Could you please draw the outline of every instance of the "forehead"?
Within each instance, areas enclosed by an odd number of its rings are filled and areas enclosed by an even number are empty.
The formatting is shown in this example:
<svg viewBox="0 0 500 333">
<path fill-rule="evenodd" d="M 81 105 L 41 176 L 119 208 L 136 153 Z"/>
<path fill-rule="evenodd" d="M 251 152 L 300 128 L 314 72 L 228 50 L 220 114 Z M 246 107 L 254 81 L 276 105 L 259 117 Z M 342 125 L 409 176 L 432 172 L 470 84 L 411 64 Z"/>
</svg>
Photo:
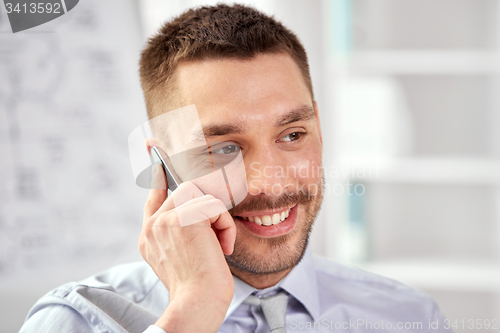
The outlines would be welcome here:
<svg viewBox="0 0 500 333">
<path fill-rule="evenodd" d="M 219 120 L 227 122 L 237 122 L 260 121 L 266 123 L 277 116 L 306 105 L 312 105 L 311 96 L 299 68 L 292 58 L 286 53 L 278 53 L 276 54 L 261 54 L 251 59 L 246 60 L 234 59 L 208 60 L 180 63 L 176 71 L 177 85 L 180 99 L 184 105 L 195 104 L 202 124 Z"/>
</svg>

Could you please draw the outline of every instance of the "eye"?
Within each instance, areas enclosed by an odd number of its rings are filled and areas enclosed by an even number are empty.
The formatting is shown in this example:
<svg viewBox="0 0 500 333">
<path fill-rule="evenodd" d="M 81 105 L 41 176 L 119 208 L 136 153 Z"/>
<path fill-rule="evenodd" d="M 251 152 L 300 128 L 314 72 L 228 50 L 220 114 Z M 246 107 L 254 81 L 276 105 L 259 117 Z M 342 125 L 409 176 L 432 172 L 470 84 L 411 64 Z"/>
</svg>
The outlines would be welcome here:
<svg viewBox="0 0 500 333">
<path fill-rule="evenodd" d="M 217 148 L 215 148 L 212 152 L 212 154 L 221 154 L 226 155 L 234 153 L 240 151 L 241 149 L 238 145 L 234 145 L 227 145 L 223 147 Z"/>
<path fill-rule="evenodd" d="M 302 135 L 305 135 L 305 133 L 301 132 L 294 132 L 287 135 L 280 139 L 280 141 L 287 141 L 289 142 L 299 140 Z"/>
</svg>

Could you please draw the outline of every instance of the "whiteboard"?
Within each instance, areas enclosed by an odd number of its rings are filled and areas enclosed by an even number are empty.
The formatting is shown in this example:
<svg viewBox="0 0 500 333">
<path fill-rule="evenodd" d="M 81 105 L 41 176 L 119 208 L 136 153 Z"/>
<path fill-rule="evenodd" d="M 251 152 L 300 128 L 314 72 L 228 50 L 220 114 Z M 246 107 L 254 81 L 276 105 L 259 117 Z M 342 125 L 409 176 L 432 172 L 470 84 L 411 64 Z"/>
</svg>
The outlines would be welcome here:
<svg viewBox="0 0 500 333">
<path fill-rule="evenodd" d="M 141 259 L 136 247 L 142 221 L 142 209 L 148 192 L 135 186 L 128 155 L 127 138 L 130 131 L 147 119 L 138 74 L 138 60 L 143 43 L 141 35 L 137 5 L 134 0 L 84 0 L 64 16 L 38 27 L 12 34 L 3 5 L 0 11 L 0 313 L 5 316 L 0 322 L 0 332 L 17 331 L 31 305 L 46 292 L 62 283 L 82 279 L 114 264 Z"/>
</svg>

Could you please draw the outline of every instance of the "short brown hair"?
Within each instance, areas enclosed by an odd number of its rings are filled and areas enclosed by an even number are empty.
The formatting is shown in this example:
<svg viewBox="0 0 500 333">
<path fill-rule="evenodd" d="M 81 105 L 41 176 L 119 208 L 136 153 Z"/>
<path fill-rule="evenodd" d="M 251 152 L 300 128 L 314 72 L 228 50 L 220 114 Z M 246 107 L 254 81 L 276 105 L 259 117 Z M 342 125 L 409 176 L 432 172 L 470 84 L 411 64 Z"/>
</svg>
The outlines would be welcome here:
<svg viewBox="0 0 500 333">
<path fill-rule="evenodd" d="M 148 114 L 150 119 L 162 113 L 154 110 L 154 100 L 172 103 L 174 87 L 172 83 L 176 65 L 183 60 L 223 59 L 225 58 L 250 59 L 261 53 L 270 53 L 287 52 L 294 60 L 302 72 L 306 84 L 313 99 L 313 92 L 306 52 L 296 35 L 274 19 L 252 8 L 237 4 L 230 6 L 223 4 L 215 6 L 190 9 L 178 17 L 163 25 L 157 34 L 150 39 L 140 58 L 140 77 Z"/>
</svg>

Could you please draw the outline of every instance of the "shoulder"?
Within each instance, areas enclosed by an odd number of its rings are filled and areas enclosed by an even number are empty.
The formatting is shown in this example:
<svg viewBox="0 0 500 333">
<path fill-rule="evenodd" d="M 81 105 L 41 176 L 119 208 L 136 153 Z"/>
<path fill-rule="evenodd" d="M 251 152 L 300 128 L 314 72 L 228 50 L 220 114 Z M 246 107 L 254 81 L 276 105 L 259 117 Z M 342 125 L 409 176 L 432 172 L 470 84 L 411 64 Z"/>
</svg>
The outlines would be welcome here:
<svg viewBox="0 0 500 333">
<path fill-rule="evenodd" d="M 378 318 L 384 317 L 388 314 L 399 314 L 398 317 L 412 317 L 426 320 L 441 317 L 439 309 L 432 298 L 424 292 L 417 290 L 395 280 L 354 267 L 337 263 L 327 259 L 314 256 L 314 263 L 318 287 L 328 297 L 323 298 L 330 302 L 334 299 L 336 304 L 341 303 L 353 311 L 376 314 Z M 327 308 L 329 304 L 322 304 Z"/>
<path fill-rule="evenodd" d="M 160 281 L 146 262 L 136 262 L 124 264 L 114 266 L 78 282 L 73 282 L 67 283 L 49 292 L 41 299 L 49 297 L 63 300 L 66 302 L 71 300 L 74 293 L 82 294 L 81 290 L 92 289 L 111 292 L 119 295 L 124 298 L 136 303 L 143 300 Z"/>
<path fill-rule="evenodd" d="M 39 299 L 29 312 L 22 332 L 29 332 L 26 327 L 41 325 L 51 327 L 46 332 L 57 330 L 64 324 L 77 327 L 84 327 L 88 326 L 99 331 L 122 331 L 123 327 L 135 325 L 134 318 L 127 319 L 127 315 L 130 311 L 144 318 L 144 325 L 148 324 L 160 315 L 162 310 L 168 303 L 168 292 L 147 263 L 143 262 L 137 262 L 115 266 L 78 282 L 67 283 L 49 292 Z"/>
<path fill-rule="evenodd" d="M 66 287 L 72 288 L 80 286 L 88 288 L 98 288 L 107 289 L 116 293 L 135 302 L 141 302 L 151 291 L 160 282 L 156 275 L 149 265 L 145 261 L 130 263 L 113 266 L 106 270 L 94 275 L 75 284 L 70 284 Z"/>
<path fill-rule="evenodd" d="M 408 293 L 416 296 L 427 297 L 425 293 L 421 292 L 391 278 L 386 277 L 349 265 L 338 263 L 324 257 L 314 256 L 314 264 L 319 281 L 328 283 L 334 281 L 338 283 L 360 287 L 365 286 L 365 288 L 373 288 L 381 290 L 386 290 L 395 292 Z"/>
<path fill-rule="evenodd" d="M 61 332 L 92 332 L 93 330 L 88 321 L 84 317 L 71 307 L 69 306 L 56 304 L 44 307 L 31 314 L 18 333 L 27 333 L 38 332 L 42 333 Z"/>
</svg>

